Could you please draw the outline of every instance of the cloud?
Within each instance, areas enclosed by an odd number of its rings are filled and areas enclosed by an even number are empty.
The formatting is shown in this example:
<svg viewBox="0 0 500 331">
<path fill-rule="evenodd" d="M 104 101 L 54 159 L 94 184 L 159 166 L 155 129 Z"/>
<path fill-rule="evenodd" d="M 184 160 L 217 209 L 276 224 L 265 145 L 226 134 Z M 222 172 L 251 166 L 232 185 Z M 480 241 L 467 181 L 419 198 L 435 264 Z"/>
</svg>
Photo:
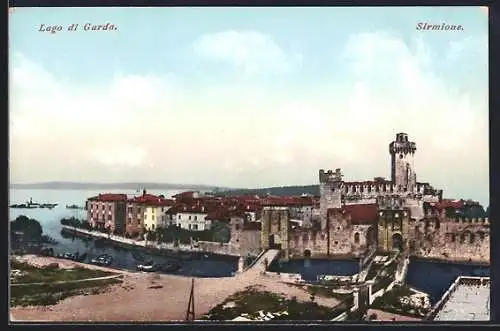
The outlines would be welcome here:
<svg viewBox="0 0 500 331">
<path fill-rule="evenodd" d="M 487 91 L 457 90 L 456 83 L 441 72 L 434 61 L 444 54 L 435 54 L 422 39 L 406 41 L 399 35 L 386 32 L 352 34 L 331 61 L 331 65 L 345 69 L 346 73 L 327 82 L 331 88 L 324 88 L 323 81 L 313 95 L 307 92 L 283 94 L 259 85 L 213 85 L 195 88 L 182 82 L 181 78 L 169 74 L 145 75 L 121 74 L 97 86 L 64 84 L 64 77 L 58 77 L 41 66 L 21 55 L 15 57 L 11 68 L 10 129 L 10 169 L 12 181 L 72 180 L 107 181 L 145 181 L 195 183 L 242 187 L 317 183 L 317 170 L 342 167 L 348 181 L 390 175 L 388 145 L 397 132 L 407 132 L 417 144 L 417 177 L 444 189 L 447 196 L 469 197 L 488 201 L 488 144 Z M 214 59 L 224 60 L 250 73 L 276 70 L 286 72 L 297 64 L 271 38 L 256 34 L 247 42 L 240 41 L 247 33 L 230 32 L 228 46 L 221 41 L 227 32 L 214 39 L 221 47 L 209 48 L 214 45 L 207 36 L 197 41 L 198 51 Z M 462 60 L 477 51 L 471 45 L 487 49 L 487 44 L 474 37 L 448 45 L 447 66 L 476 71 L 475 62 Z M 481 77 L 482 73 L 472 71 L 471 76 Z"/>
<path fill-rule="evenodd" d="M 351 100 L 338 122 L 350 128 L 342 131 L 342 137 L 349 141 L 353 150 L 360 148 L 356 162 L 376 156 L 365 149 L 380 146 L 387 146 L 388 140 L 397 132 L 407 132 L 417 143 L 417 174 L 421 180 L 432 181 L 438 186 L 445 186 L 449 193 L 470 191 L 470 187 L 488 187 L 488 112 L 487 103 L 488 93 L 486 89 L 475 95 L 456 90 L 454 82 L 441 76 L 432 64 L 432 53 L 420 39 L 405 43 L 399 36 L 386 32 L 375 32 L 351 35 L 340 58 L 349 64 L 355 82 L 352 87 Z M 449 64 L 464 70 L 475 64 L 461 61 L 463 55 L 478 51 L 469 45 L 478 45 L 484 54 L 488 45 L 481 43 L 482 38 L 469 37 L 450 45 L 448 52 L 455 56 L 448 56 Z M 374 162 L 376 168 L 382 170 L 378 162 Z M 332 132 L 336 125 L 332 123 Z M 477 60 L 485 62 L 482 57 Z M 488 196 L 485 190 L 483 197 Z M 377 151 L 383 150 L 377 147 Z"/>
<path fill-rule="evenodd" d="M 278 45 L 272 36 L 256 31 L 236 31 L 230 30 L 201 36 L 194 44 L 194 49 L 196 53 L 209 59 L 228 63 L 243 69 L 246 75 L 277 73 L 289 73 L 302 63 L 302 55 L 298 53 L 292 53 L 285 50 Z"/>
</svg>

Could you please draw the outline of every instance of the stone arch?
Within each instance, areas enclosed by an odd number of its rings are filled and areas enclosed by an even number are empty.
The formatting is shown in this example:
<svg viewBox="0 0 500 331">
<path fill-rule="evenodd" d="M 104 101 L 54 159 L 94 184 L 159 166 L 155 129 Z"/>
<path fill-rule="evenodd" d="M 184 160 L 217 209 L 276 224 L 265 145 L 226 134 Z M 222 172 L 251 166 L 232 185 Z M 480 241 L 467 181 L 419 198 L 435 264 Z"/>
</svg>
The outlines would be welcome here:
<svg viewBox="0 0 500 331">
<path fill-rule="evenodd" d="M 469 243 L 472 244 L 474 243 L 475 239 L 475 234 L 471 232 L 469 234 Z"/>
<path fill-rule="evenodd" d="M 483 231 L 479 231 L 478 233 L 477 231 L 477 234 L 479 238 L 480 241 L 481 239 L 481 241 L 485 239 L 485 233 Z"/>
<path fill-rule="evenodd" d="M 356 232 L 354 235 L 354 242 L 355 244 L 359 244 L 360 240 L 360 236 L 359 232 Z"/>
<path fill-rule="evenodd" d="M 451 233 L 451 242 L 453 242 L 453 244 L 456 240 L 456 234 L 455 233 Z"/>
<path fill-rule="evenodd" d="M 281 249 L 281 238 L 276 234 L 271 234 L 268 239 L 269 241 L 269 248 L 274 249 Z"/>
<path fill-rule="evenodd" d="M 304 257 L 309 258 L 311 257 L 311 250 L 307 249 L 305 249 L 303 255 L 304 253 Z"/>
<path fill-rule="evenodd" d="M 399 233 L 394 233 L 392 236 L 392 248 L 395 249 L 402 251 L 404 247 L 403 246 L 403 239 L 401 234 Z"/>
<path fill-rule="evenodd" d="M 470 231 L 467 230 L 463 232 L 460 237 L 460 243 L 466 243 L 470 242 L 470 236 L 471 238 L 470 234 L 471 235 Z"/>
</svg>

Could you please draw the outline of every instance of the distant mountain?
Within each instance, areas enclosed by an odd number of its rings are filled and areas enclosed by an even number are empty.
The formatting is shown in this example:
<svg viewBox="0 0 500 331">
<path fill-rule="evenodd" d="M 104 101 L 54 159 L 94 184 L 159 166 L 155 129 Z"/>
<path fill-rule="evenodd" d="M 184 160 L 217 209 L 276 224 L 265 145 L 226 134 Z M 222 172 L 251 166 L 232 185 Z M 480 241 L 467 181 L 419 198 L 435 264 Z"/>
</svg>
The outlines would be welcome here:
<svg viewBox="0 0 500 331">
<path fill-rule="evenodd" d="M 220 188 L 216 195 L 223 196 L 229 196 L 250 195 L 254 195 L 263 196 L 269 194 L 275 196 L 299 196 L 303 194 L 307 194 L 317 196 L 319 196 L 319 185 L 308 185 L 306 186 L 288 186 L 274 187 L 254 189 L 235 189 L 221 190 Z"/>
<path fill-rule="evenodd" d="M 55 181 L 51 182 L 32 183 L 20 184 L 11 183 L 10 188 L 17 189 L 43 189 L 66 190 L 87 190 L 110 189 L 123 189 L 128 190 L 132 189 L 134 190 L 146 188 L 147 189 L 164 189 L 162 190 L 188 189 L 208 191 L 217 190 L 227 190 L 230 188 L 223 188 L 214 186 L 202 185 L 189 185 L 183 184 L 161 183 L 134 182 L 118 183 L 103 183 L 69 182 L 58 182 Z"/>
</svg>

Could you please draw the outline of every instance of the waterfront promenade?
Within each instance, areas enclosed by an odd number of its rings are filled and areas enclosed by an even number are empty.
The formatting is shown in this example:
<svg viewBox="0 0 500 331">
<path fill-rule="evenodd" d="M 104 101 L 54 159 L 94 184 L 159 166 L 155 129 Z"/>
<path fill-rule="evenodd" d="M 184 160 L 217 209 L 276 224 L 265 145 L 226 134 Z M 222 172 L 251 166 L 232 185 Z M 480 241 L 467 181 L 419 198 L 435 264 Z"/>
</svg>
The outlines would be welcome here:
<svg viewBox="0 0 500 331">
<path fill-rule="evenodd" d="M 114 235 L 108 235 L 108 234 L 96 231 L 91 231 L 70 226 L 62 225 L 62 228 L 72 232 L 77 232 L 77 233 L 90 236 L 94 238 L 102 238 L 116 243 L 135 247 L 146 248 L 152 248 L 160 250 L 167 250 L 191 252 L 204 252 L 238 257 L 240 255 L 237 248 L 227 243 L 222 244 L 214 242 L 210 242 L 200 241 L 197 248 L 193 245 L 180 244 L 176 246 L 172 243 L 158 243 L 153 241 L 141 240 L 136 240 Z"/>
</svg>

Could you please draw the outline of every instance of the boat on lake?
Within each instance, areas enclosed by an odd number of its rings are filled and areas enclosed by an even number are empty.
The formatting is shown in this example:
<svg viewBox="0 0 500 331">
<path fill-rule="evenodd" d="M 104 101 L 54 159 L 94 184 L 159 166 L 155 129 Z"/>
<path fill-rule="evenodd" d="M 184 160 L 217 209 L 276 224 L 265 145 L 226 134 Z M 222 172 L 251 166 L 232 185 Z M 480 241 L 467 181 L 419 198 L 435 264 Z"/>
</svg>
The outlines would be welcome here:
<svg viewBox="0 0 500 331">
<path fill-rule="evenodd" d="M 73 253 L 66 252 L 66 253 L 59 254 L 58 253 L 56 257 L 64 259 L 66 259 L 78 262 L 83 262 L 85 259 L 87 255 L 87 253 L 81 254 L 79 252 Z"/>
<path fill-rule="evenodd" d="M 8 206 L 11 208 L 23 209 L 27 209 L 44 208 L 51 209 L 55 208 L 58 204 L 57 203 L 53 204 L 47 203 L 40 204 L 42 203 L 33 202 L 32 198 L 30 198 L 30 200 L 23 204 L 15 204 Z"/>
<path fill-rule="evenodd" d="M 151 272 L 157 271 L 159 269 L 159 265 L 154 263 L 154 261 L 149 261 L 145 263 L 137 265 L 137 267 L 136 267 L 138 271 Z"/>
<path fill-rule="evenodd" d="M 66 205 L 66 209 L 83 209 L 85 208 L 77 205 L 72 204 L 74 205 Z"/>
<path fill-rule="evenodd" d="M 98 256 L 95 258 L 91 259 L 91 263 L 96 265 L 103 266 L 108 266 L 112 264 L 113 258 L 111 255 L 107 254 L 103 254 L 99 256 Z"/>
</svg>

